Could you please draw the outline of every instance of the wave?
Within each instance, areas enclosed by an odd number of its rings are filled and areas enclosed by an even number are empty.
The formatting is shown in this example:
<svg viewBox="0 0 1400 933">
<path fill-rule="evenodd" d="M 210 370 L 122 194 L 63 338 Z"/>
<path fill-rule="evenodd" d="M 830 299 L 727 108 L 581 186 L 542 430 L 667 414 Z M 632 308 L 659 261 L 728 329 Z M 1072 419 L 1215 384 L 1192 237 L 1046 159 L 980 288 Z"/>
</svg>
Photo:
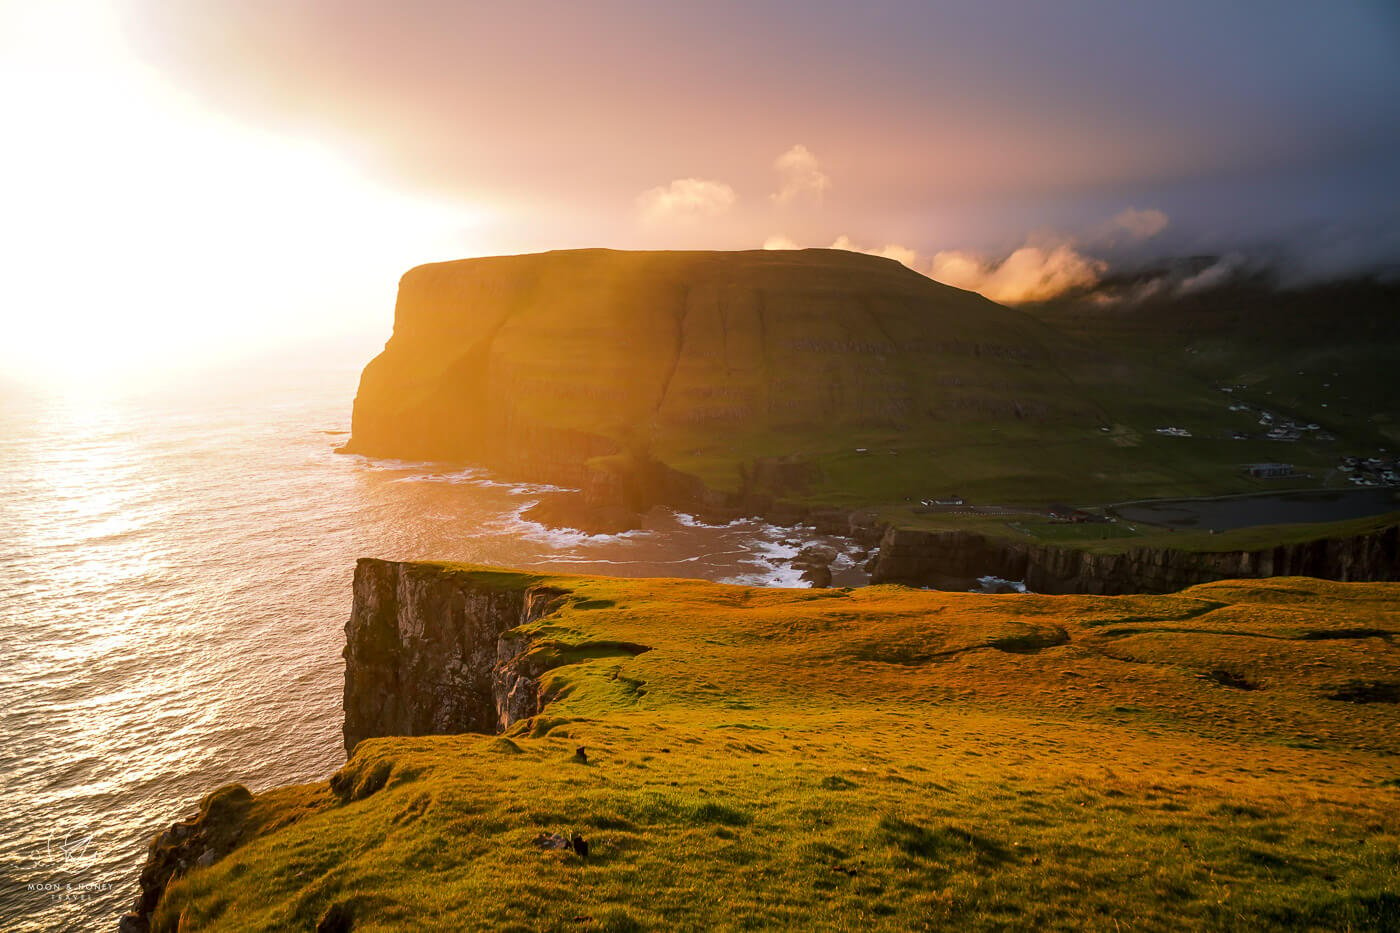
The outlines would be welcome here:
<svg viewBox="0 0 1400 933">
<path fill-rule="evenodd" d="M 359 454 L 340 455 L 356 466 L 371 472 L 402 472 L 411 474 L 396 478 L 393 482 L 410 483 L 421 482 L 469 485 L 486 489 L 505 489 L 516 495 L 535 495 L 560 492 L 577 492 L 573 488 L 544 483 L 506 481 L 495 478 L 489 469 L 478 466 L 468 466 L 450 470 L 442 469 L 443 463 L 439 461 L 418 461 L 389 458 L 377 458 Z"/>
<path fill-rule="evenodd" d="M 741 527 L 747 524 L 761 522 L 761 518 L 755 517 L 743 517 L 737 518 L 727 523 L 711 524 L 702 521 L 692 514 L 679 511 L 672 511 L 673 516 L 678 524 L 687 527 L 710 529 L 724 529 Z"/>
<path fill-rule="evenodd" d="M 614 533 L 593 534 L 579 529 L 552 527 L 539 522 L 524 518 L 524 513 L 539 504 L 539 500 L 527 500 L 508 513 L 492 522 L 491 527 L 509 529 L 529 539 L 557 548 L 573 548 L 584 545 L 630 543 L 653 536 L 657 533 L 648 529 L 635 529 Z"/>
<path fill-rule="evenodd" d="M 988 575 L 978 578 L 978 587 L 968 591 L 973 593 L 990 594 L 1005 593 L 1008 588 L 1013 592 L 1023 594 L 1029 592 L 1024 581 L 1012 581 L 993 575 Z"/>
</svg>

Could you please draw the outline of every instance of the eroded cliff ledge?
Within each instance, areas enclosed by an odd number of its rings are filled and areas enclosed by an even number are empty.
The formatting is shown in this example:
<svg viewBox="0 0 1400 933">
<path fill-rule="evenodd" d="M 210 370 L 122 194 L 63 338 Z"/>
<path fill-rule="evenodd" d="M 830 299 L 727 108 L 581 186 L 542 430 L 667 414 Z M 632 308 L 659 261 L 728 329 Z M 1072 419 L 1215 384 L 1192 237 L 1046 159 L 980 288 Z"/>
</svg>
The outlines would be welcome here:
<svg viewBox="0 0 1400 933">
<path fill-rule="evenodd" d="M 344 702 L 344 738 L 348 754 L 362 739 L 386 736 L 409 736 L 471 732 L 495 733 L 538 711 L 538 670 L 525 659 L 531 639 L 514 630 L 543 616 L 567 594 L 547 586 L 519 587 L 520 575 L 508 575 L 512 585 L 493 585 L 490 576 L 464 574 L 436 564 L 362 559 L 357 562 L 352 613 L 346 627 Z"/>
<path fill-rule="evenodd" d="M 1285 576 L 1305 576 L 1341 581 L 1400 581 L 1400 524 L 1365 534 L 1292 543 L 1263 549 L 1207 552 L 1157 548 L 1133 548 L 1120 553 L 1097 553 L 1072 548 L 1022 543 L 963 531 L 942 532 L 887 528 L 872 570 L 872 581 L 955 590 L 969 590 L 978 578 L 989 575 L 1024 582 L 1033 592 L 1055 594 L 1095 594 L 1166 593 L 1217 580 Z"/>
</svg>

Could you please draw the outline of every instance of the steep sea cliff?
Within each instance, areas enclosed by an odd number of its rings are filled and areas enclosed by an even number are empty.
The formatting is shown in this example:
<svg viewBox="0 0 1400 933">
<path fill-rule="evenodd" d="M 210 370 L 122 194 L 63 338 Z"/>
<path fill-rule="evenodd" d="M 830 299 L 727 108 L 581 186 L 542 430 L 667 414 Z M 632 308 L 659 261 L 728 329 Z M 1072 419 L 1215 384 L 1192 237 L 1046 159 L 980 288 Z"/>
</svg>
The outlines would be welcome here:
<svg viewBox="0 0 1400 933">
<path fill-rule="evenodd" d="M 884 533 L 872 571 L 872 581 L 957 590 L 970 589 L 980 577 L 989 575 L 1024 582 L 1033 592 L 1055 594 L 1092 594 L 1165 593 L 1216 580 L 1278 576 L 1307 576 L 1340 581 L 1387 581 L 1400 579 L 1400 524 L 1365 534 L 1292 543 L 1259 549 L 1210 552 L 1155 547 L 1132 548 L 1120 553 L 1099 553 L 1066 547 L 1017 542 L 964 531 L 924 531 L 889 527 Z"/>
<path fill-rule="evenodd" d="M 471 578 L 436 565 L 361 559 L 355 568 L 353 612 L 347 626 L 344 735 L 347 754 L 364 738 L 477 732 L 494 734 L 535 713 L 538 708 L 538 670 L 524 658 L 530 640 L 515 630 L 542 617 L 566 593 L 550 587 L 493 586 L 479 575 Z"/>
</svg>

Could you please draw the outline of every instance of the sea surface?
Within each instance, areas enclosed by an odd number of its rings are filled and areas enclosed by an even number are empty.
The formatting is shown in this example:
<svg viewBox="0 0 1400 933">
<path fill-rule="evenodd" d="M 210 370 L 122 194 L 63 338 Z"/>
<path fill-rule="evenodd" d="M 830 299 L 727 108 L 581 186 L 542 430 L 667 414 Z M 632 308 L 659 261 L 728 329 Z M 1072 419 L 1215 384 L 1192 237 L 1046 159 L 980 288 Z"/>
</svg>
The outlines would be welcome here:
<svg viewBox="0 0 1400 933">
<path fill-rule="evenodd" d="M 193 811 L 202 795 L 234 781 L 254 789 L 322 779 L 342 764 L 341 655 L 356 558 L 445 559 L 574 572 L 692 577 L 767 585 L 803 585 L 782 559 L 796 554 L 795 531 L 751 520 L 710 528 L 685 515 L 655 514 L 645 529 L 607 537 L 547 529 L 519 518 L 541 487 L 513 484 L 466 465 L 379 461 L 334 453 L 346 436 L 361 357 L 311 366 L 253 366 L 160 391 L 122 397 L 99 385 L 58 395 L 0 392 L 0 930 L 112 930 L 133 899 L 147 841 L 158 830 Z M 838 573 L 838 583 L 864 582 L 848 560 Z"/>
</svg>

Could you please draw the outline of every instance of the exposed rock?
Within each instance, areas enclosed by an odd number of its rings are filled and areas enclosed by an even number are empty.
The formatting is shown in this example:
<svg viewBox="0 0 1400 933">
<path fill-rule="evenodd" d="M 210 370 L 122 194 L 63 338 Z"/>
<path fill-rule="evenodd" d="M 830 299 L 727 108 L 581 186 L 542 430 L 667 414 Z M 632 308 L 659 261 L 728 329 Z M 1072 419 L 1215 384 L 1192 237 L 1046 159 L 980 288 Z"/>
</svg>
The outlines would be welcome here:
<svg viewBox="0 0 1400 933">
<path fill-rule="evenodd" d="M 1196 552 L 1156 548 L 1134 548 L 1118 554 L 1098 554 L 1071 548 L 1003 540 L 963 531 L 935 532 L 890 528 L 885 533 L 871 572 L 873 583 L 897 583 L 951 590 L 970 590 L 979 578 L 989 575 L 1023 581 L 1032 592 L 1056 594 L 1078 593 L 1112 595 L 1171 592 L 1191 586 L 1223 579 L 1280 576 L 1309 576 L 1342 581 L 1387 581 L 1400 579 L 1400 524 L 1368 534 L 1288 544 L 1255 551 Z"/>
<path fill-rule="evenodd" d="M 566 837 L 562 834 L 549 832 L 542 832 L 534 838 L 533 843 L 538 848 L 549 850 L 571 851 L 581 857 L 586 858 L 589 853 L 589 842 L 580 834 L 575 832 Z"/>
<path fill-rule="evenodd" d="M 558 850 L 571 849 L 572 847 L 569 838 L 558 833 L 542 832 L 534 838 L 533 843 L 537 848 Z"/>
<path fill-rule="evenodd" d="M 632 510 L 620 504 L 592 503 L 580 492 L 556 492 L 542 495 L 541 500 L 521 513 L 523 519 L 555 528 L 573 529 L 592 535 L 616 534 L 636 528 L 643 522 L 643 513 Z"/>
<path fill-rule="evenodd" d="M 510 631 L 543 616 L 562 592 L 547 588 L 493 588 L 472 583 L 463 575 L 440 565 L 361 559 L 356 565 L 353 611 L 347 625 L 344 734 L 347 753 L 363 738 L 392 735 L 419 735 L 470 732 L 495 733 L 538 711 L 538 671 L 527 660 L 528 641 Z"/>
<path fill-rule="evenodd" d="M 146 933 L 150 928 L 150 918 L 165 890 L 172 881 L 195 867 L 207 867 L 233 850 L 239 843 L 247 813 L 253 799 L 247 788 L 235 783 L 215 791 L 204 799 L 196 816 L 173 824 L 154 838 L 148 846 L 147 858 L 139 877 L 140 890 L 130 913 L 121 918 L 118 929 L 124 933 Z"/>
<path fill-rule="evenodd" d="M 837 558 L 837 549 L 824 545 L 813 544 L 803 548 L 793 561 L 794 565 L 800 563 L 828 565 Z"/>
<path fill-rule="evenodd" d="M 816 588 L 825 588 L 831 586 L 833 578 L 831 565 L 838 555 L 837 549 L 824 545 L 813 544 L 803 548 L 790 562 L 793 567 L 801 571 L 801 578 Z"/>
</svg>

